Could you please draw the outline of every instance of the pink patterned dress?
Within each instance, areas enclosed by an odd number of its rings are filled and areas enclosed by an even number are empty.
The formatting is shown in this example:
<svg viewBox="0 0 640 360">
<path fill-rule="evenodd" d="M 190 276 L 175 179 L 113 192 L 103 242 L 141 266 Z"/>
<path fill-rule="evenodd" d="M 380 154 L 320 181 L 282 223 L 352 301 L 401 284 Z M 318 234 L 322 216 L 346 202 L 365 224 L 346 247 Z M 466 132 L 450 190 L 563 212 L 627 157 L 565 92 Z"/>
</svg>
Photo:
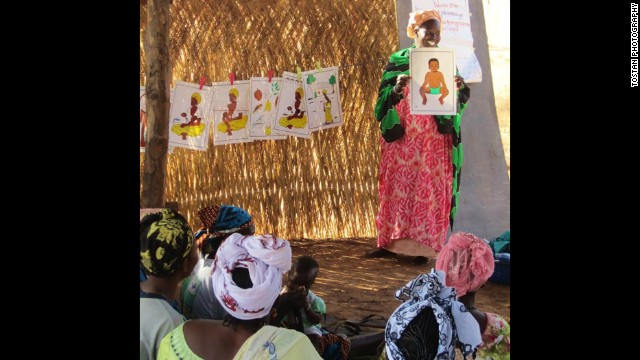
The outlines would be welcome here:
<svg viewBox="0 0 640 360">
<path fill-rule="evenodd" d="M 396 106 L 401 123 L 405 130 L 405 136 L 389 144 L 381 137 L 381 153 L 379 177 L 379 195 L 380 207 L 376 219 L 376 225 L 378 233 L 377 247 L 387 247 L 397 239 L 410 238 L 439 252 L 444 244 L 448 230 L 452 191 L 453 172 L 451 156 L 452 134 L 442 134 L 438 132 L 434 116 L 430 115 L 410 115 L 409 97 L 409 87 L 404 87 L 404 98 Z M 391 250 L 402 253 L 400 248 Z"/>
</svg>

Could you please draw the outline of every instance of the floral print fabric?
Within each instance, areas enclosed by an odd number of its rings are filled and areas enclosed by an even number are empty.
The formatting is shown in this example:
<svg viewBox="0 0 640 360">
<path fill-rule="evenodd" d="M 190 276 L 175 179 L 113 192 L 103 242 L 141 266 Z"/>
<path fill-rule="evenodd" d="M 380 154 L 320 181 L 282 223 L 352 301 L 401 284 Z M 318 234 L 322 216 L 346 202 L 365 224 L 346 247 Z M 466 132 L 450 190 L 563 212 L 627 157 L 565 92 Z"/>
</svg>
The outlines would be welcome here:
<svg viewBox="0 0 640 360">
<path fill-rule="evenodd" d="M 477 359 L 488 360 L 510 360 L 510 325 L 505 319 L 494 313 L 485 313 L 487 320 L 487 325 L 482 337 L 483 345 L 478 350 L 478 355 Z"/>
<path fill-rule="evenodd" d="M 445 243 L 449 222 L 453 177 L 453 170 L 451 157 L 452 134 L 439 134 L 434 116 L 428 115 L 410 115 L 409 98 L 409 86 L 404 91 L 404 98 L 396 106 L 405 134 L 401 139 L 390 143 L 381 138 L 381 155 L 379 177 L 379 193 L 380 207 L 376 219 L 378 234 L 378 247 L 384 247 L 398 239 L 409 237 L 422 244 L 427 245 L 439 252 Z"/>
</svg>

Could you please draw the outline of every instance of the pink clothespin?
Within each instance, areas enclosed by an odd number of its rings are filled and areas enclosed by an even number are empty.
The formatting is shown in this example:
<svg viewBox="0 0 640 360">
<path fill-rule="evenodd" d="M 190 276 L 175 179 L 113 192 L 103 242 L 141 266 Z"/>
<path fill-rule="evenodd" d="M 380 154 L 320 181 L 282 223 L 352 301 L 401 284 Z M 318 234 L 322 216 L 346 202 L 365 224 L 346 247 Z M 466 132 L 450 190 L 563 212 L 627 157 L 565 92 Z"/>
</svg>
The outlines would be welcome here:
<svg viewBox="0 0 640 360">
<path fill-rule="evenodd" d="M 206 78 L 207 77 L 203 76 L 200 78 L 199 89 L 202 90 L 203 86 L 205 83 Z"/>
<path fill-rule="evenodd" d="M 235 78 L 235 74 L 232 70 L 229 74 L 229 77 L 231 85 L 235 84 L 234 83 Z"/>
<path fill-rule="evenodd" d="M 274 75 L 274 71 L 271 69 L 269 69 L 268 72 L 268 82 L 271 83 L 273 75 Z"/>
</svg>

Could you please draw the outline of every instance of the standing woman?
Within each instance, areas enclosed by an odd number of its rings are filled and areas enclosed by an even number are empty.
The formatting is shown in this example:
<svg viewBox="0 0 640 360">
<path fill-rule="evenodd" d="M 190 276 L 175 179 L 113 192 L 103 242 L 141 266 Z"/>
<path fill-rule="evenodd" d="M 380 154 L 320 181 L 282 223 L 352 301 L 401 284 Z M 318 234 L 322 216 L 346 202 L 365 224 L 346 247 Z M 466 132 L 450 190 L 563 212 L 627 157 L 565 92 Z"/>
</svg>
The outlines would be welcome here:
<svg viewBox="0 0 640 360">
<path fill-rule="evenodd" d="M 456 76 L 457 93 L 459 106 L 456 115 L 410 115 L 409 59 L 410 49 L 436 47 L 440 41 L 441 17 L 436 10 L 422 10 L 410 14 L 407 35 L 415 40 L 415 45 L 392 54 L 382 76 L 375 112 L 382 133 L 379 178 L 379 193 L 380 205 L 376 220 L 378 234 L 377 248 L 366 257 L 382 257 L 397 254 L 416 256 L 415 264 L 425 264 L 429 257 L 435 257 L 444 244 L 449 226 L 453 224 L 458 198 L 460 166 L 462 161 L 462 150 L 460 134 L 460 119 L 469 98 L 469 90 L 460 76 Z"/>
</svg>

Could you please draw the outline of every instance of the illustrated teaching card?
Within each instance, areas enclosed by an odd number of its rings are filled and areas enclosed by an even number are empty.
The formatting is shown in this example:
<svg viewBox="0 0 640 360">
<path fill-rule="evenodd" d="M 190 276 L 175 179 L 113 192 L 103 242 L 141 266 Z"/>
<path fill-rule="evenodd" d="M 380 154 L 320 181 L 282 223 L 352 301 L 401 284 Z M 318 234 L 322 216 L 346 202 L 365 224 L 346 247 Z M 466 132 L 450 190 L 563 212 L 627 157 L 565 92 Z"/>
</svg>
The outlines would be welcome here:
<svg viewBox="0 0 640 360">
<path fill-rule="evenodd" d="M 146 102 L 146 93 L 145 86 L 140 86 L 140 138 L 140 152 L 144 152 L 145 150 L 147 138 L 147 125 Z M 170 96 L 169 98 L 170 102 L 173 101 L 174 89 L 170 89 Z M 170 144 L 168 147 L 168 153 L 172 153 L 173 148 Z"/>
<path fill-rule="evenodd" d="M 279 140 L 286 139 L 286 135 L 277 135 L 274 126 L 276 113 L 282 82 L 282 78 L 271 78 L 271 82 L 267 77 L 252 77 L 250 80 L 250 109 L 251 109 L 249 118 L 250 124 L 250 138 L 254 140 Z"/>
<path fill-rule="evenodd" d="M 302 73 L 305 97 L 307 104 L 309 124 L 311 132 L 327 128 L 339 126 L 343 124 L 340 100 L 339 82 L 338 75 L 338 67 L 331 67 L 318 70 L 306 71 Z"/>
<path fill-rule="evenodd" d="M 140 86 L 140 132 L 139 136 L 140 144 L 140 152 L 144 152 L 146 145 L 146 125 L 147 121 L 146 110 L 146 93 L 145 86 Z"/>
<path fill-rule="evenodd" d="M 249 97 L 250 89 L 250 80 L 245 80 L 241 81 L 234 81 L 233 85 L 229 82 L 219 82 L 211 84 L 214 89 L 214 98 L 212 106 L 214 145 L 248 142 L 252 141 L 249 136 L 249 113 L 250 101 Z"/>
<path fill-rule="evenodd" d="M 310 130 L 306 105 L 304 88 L 302 79 L 296 74 L 289 72 L 284 72 L 282 78 L 282 88 L 280 92 L 280 98 L 278 103 L 274 128 L 278 132 L 305 138 L 310 138 Z"/>
<path fill-rule="evenodd" d="M 169 145 L 175 147 L 180 147 L 198 150 L 205 151 L 207 147 L 208 131 L 210 122 L 209 109 L 212 97 L 212 88 L 204 86 L 201 90 L 199 85 L 185 82 L 177 81 L 171 106 L 169 128 Z"/>
<path fill-rule="evenodd" d="M 457 101 L 455 79 L 455 71 L 456 67 L 454 50 L 438 48 L 415 48 L 410 50 L 410 73 L 412 78 L 410 82 L 410 113 L 415 114 L 438 115 L 455 115 L 456 111 Z"/>
</svg>

